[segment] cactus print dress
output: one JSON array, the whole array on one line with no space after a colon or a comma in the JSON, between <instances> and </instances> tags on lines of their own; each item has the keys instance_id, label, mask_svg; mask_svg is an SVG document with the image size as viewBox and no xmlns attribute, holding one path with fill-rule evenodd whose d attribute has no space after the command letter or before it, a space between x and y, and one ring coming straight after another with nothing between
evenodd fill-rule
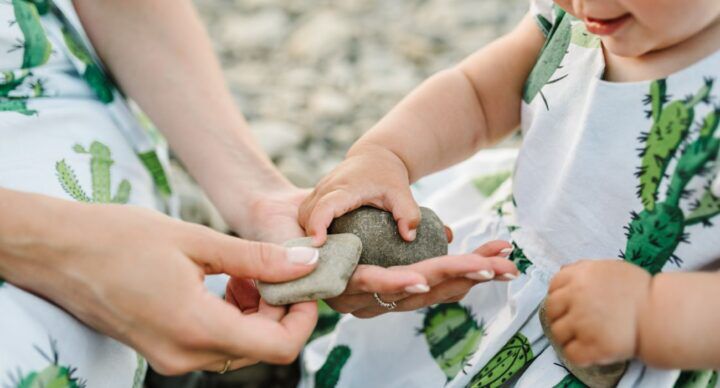
<instances>
[{"instance_id":1,"label":"cactus print dress","mask_svg":"<svg viewBox=\"0 0 720 388\"><path fill-rule=\"evenodd\" d=\"M163 166L165 159L162 139L153 132L151 126L114 86L95 57L70 2L65 0L1 0L0 5L0 187L85 202L130 204L161 210L168 210L173 202ZM53 304L0 279L0 387L140 387L144 378L147 363L130 348L89 328Z\"/></svg>"},{"instance_id":2,"label":"cactus print dress","mask_svg":"<svg viewBox=\"0 0 720 388\"><path fill-rule=\"evenodd\" d=\"M603 80L604 60L600 40L586 31L583 24L547 0L536 0L530 8L547 40L524 87L521 131L523 142L516 156L509 150L484 151L464 163L419 182L415 188L419 202L434 209L456 231L451 253L469 252L488 240L505 239L515 245L511 258L523 274L509 283L487 283L476 286L461 302L437 305L418 312L390 313L368 321L345 315L338 320L333 331L312 341L303 353L303 387L581 387L586 386L565 368L543 334L537 310L546 296L548 282L561 266L580 259L611 258L630 261L652 273L716 269L720 255L720 193L715 189L720 145L720 51L664 79L627 83L614 83ZM718 383L717 371L656 370L633 360L617 385L621 387L714 387ZM330 323L331 312L326 310L320 318Z\"/></svg>"}]
</instances>

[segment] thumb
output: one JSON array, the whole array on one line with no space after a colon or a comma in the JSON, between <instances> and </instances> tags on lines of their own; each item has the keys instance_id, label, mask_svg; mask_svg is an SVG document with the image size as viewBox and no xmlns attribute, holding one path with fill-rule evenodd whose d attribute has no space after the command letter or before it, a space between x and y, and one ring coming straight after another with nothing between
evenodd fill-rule
<instances>
[{"instance_id":1,"label":"thumb","mask_svg":"<svg viewBox=\"0 0 720 388\"><path fill-rule=\"evenodd\" d=\"M421 220L421 215L420 210L412 195L409 187L405 189L387 196L385 202L385 208L392 213L395 220L398 226L398 230L403 239L409 242L415 240L417 233L417 229Z\"/></svg>"},{"instance_id":2,"label":"thumb","mask_svg":"<svg viewBox=\"0 0 720 388\"><path fill-rule=\"evenodd\" d=\"M319 258L319 250L311 247L298 247L286 248L275 244L244 240L239 238L226 235L206 229L203 235L195 234L193 239L186 239L185 252L197 263L201 266L206 274L224 273L234 277L255 279L267 282L282 282L299 278L313 271Z\"/></svg>"}]
</instances>

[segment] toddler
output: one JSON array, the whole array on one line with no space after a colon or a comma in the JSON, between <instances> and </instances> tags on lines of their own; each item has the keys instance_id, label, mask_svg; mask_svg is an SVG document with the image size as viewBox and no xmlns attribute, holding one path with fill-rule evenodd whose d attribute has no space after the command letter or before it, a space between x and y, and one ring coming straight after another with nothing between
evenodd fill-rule
<instances>
[{"instance_id":1,"label":"toddler","mask_svg":"<svg viewBox=\"0 0 720 388\"><path fill-rule=\"evenodd\" d=\"M460 302L437 305L418 313L388 314L368 321L346 316L333 333L310 344L304 356L305 380L318 386L465 387L495 387L508 384L520 387L583 386L563 365L543 334L537 312L544 300L552 334L567 360L578 365L602 365L632 359L618 386L715 386L720 360L720 341L715 333L720 323L720 274L699 271L710 268L720 259L720 197L715 180L720 138L718 131L720 86L720 4L717 0L571 0L533 0L530 12L515 30L467 58L458 66L438 73L417 88L351 148L345 161L320 183L300 209L300 222L320 245L333 218L367 204L392 211L402 236L412 241L420 215L408 185L427 175L454 165L521 128L523 143L515 163L512 181L493 191L491 205L465 211L476 213L474 227L455 234L458 249L470 249L487 240L508 240L515 248L510 256L522 274L507 285L496 283L477 286ZM377 294L379 302L402 305L404 293Z\"/></svg>"}]
</instances>

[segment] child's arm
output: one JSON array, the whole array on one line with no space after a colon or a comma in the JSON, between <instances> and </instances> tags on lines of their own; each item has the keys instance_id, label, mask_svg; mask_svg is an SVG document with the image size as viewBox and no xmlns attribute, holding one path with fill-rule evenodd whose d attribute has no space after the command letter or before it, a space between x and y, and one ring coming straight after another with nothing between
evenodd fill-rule
<instances>
[{"instance_id":1,"label":"child's arm","mask_svg":"<svg viewBox=\"0 0 720 388\"><path fill-rule=\"evenodd\" d=\"M579 365L604 364L637 357L652 367L679 369L720 369L720 336L716 335L720 325L720 273L664 273L652 277L641 268L619 260L593 260L580 262L563 268L551 283L546 309L554 339L561 345L568 360Z\"/></svg>"},{"instance_id":2,"label":"child's arm","mask_svg":"<svg viewBox=\"0 0 720 388\"><path fill-rule=\"evenodd\" d=\"M275 168L253 138L225 83L221 70L206 33L189 0L74 0L74 4L88 34L99 54L125 92L141 106L167 138L173 150L203 187L225 218L237 232L246 237L257 238L263 223L270 221L247 213L263 208L262 202L279 193L287 194L286 207L278 210L288 213L288 227L275 223L267 228L277 234L278 227L292 233L294 224L295 235L277 237L282 240L303 235L296 222L298 192ZM296 205L287 205L297 198Z\"/></svg>"},{"instance_id":3,"label":"child's arm","mask_svg":"<svg viewBox=\"0 0 720 388\"><path fill-rule=\"evenodd\" d=\"M333 218L362 205L369 204L392 211L398 223L400 234L408 241L414 238L414 230L419 220L419 212L409 190L409 184L426 175L447 167L470 156L479 149L493 144L519 126L522 87L545 40L531 17L527 16L514 31L477 52L455 67L442 71L430 78L408 96L372 129L353 145L343 163L320 183L311 196L301 207L300 221L308 233L315 236L316 245L324 242L326 230Z\"/></svg>"}]
</instances>

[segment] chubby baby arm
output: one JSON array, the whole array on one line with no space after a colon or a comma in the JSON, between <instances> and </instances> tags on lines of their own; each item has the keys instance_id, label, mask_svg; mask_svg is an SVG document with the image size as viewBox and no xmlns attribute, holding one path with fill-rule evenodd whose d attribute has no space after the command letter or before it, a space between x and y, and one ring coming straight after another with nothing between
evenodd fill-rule
<instances>
[{"instance_id":1,"label":"chubby baby arm","mask_svg":"<svg viewBox=\"0 0 720 388\"><path fill-rule=\"evenodd\" d=\"M419 212L410 192L409 185L423 176L447 167L469 157L479 149L493 144L514 130L519 125L520 107L523 84L535 61L544 39L531 17L527 16L512 32L483 48L455 67L442 71L427 80L409 95L351 148L345 161L320 182L314 191L300 207L299 222L310 235L314 236L316 245L324 243L327 228L334 218L363 205L371 205L392 212L398 224L400 234L405 240L412 241L419 221Z\"/></svg>"},{"instance_id":2,"label":"chubby baby arm","mask_svg":"<svg viewBox=\"0 0 720 388\"><path fill-rule=\"evenodd\" d=\"M720 294L720 273L663 273L653 277L643 269L618 259L584 261L565 267L552 279L546 304L546 314L551 326L552 334L567 360L580 366L604 364L638 358L652 367L674 369L716 369L720 367L720 338L715 334L720 324L720 299L714 297Z\"/></svg>"}]
</instances>

